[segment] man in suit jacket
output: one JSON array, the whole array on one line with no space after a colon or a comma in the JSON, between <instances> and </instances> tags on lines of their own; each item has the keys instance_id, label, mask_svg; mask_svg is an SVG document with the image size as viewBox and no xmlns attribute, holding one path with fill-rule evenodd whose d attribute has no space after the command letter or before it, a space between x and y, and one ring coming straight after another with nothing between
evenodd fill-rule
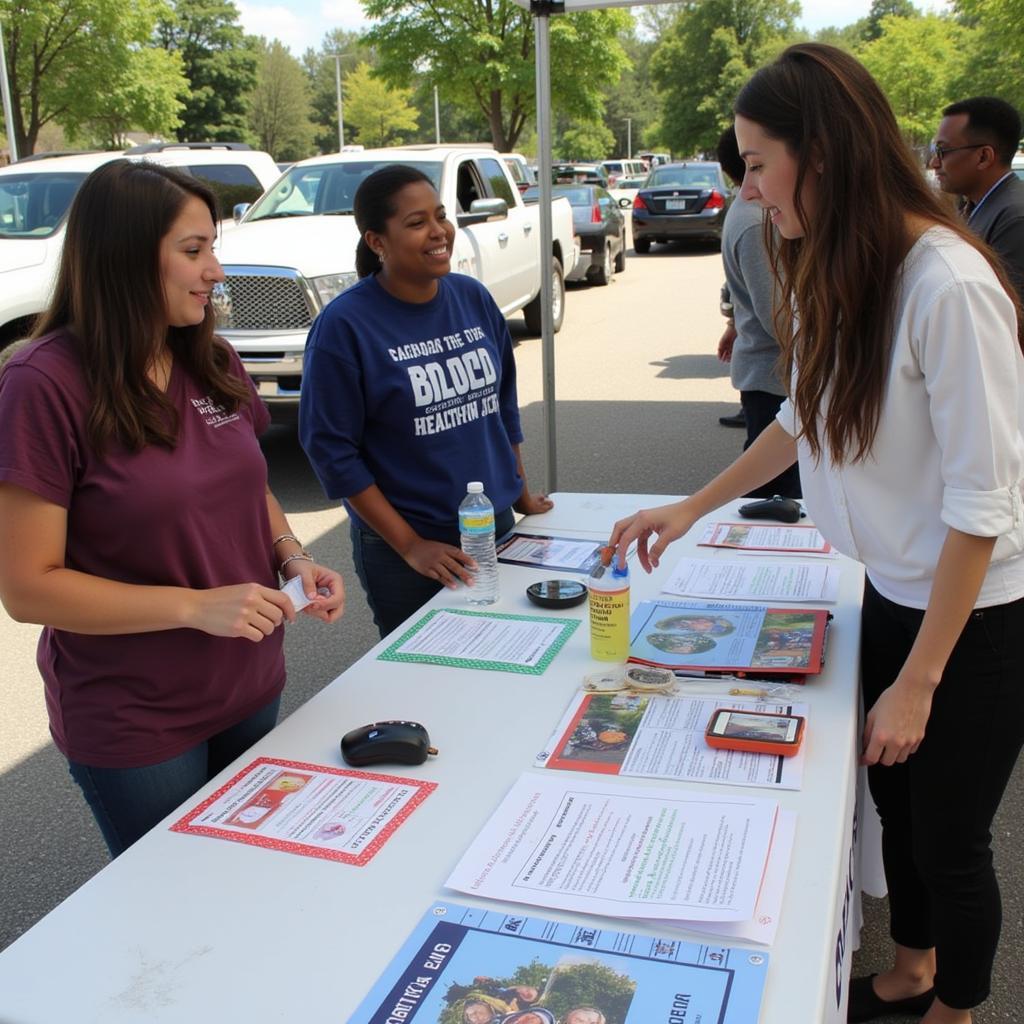
<instances>
[{"instance_id":1,"label":"man in suit jacket","mask_svg":"<svg viewBox=\"0 0 1024 1024\"><path fill-rule=\"evenodd\" d=\"M1024 182L1016 177L1010 166L1022 134L1021 116L1011 104L994 97L975 97L946 106L930 152L929 167L933 169L942 190L964 197L963 212L969 226L998 253L1019 294L1024 298Z\"/></svg>"}]
</instances>

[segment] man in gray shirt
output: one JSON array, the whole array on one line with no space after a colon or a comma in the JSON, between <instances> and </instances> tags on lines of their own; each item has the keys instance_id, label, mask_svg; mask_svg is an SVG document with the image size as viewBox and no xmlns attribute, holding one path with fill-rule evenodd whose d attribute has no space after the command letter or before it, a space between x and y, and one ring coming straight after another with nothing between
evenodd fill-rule
<instances>
[{"instance_id":1,"label":"man in gray shirt","mask_svg":"<svg viewBox=\"0 0 1024 1024\"><path fill-rule=\"evenodd\" d=\"M1018 292L1024 299L1024 182L1017 178L1010 167L1020 139L1022 127L1019 113L1011 104L994 97L975 97L946 106L930 151L929 165L943 191L964 197L963 213L970 228L996 251Z\"/></svg>"},{"instance_id":2,"label":"man in gray shirt","mask_svg":"<svg viewBox=\"0 0 1024 1024\"><path fill-rule=\"evenodd\" d=\"M787 392L779 377L779 346L775 333L773 314L775 280L764 243L763 211L759 204L745 200L737 194L725 217L721 245L726 281L733 309L733 328L724 334L719 344L718 357L729 364L732 383L739 391L747 429L745 450L774 419ZM739 152L734 130L731 126L721 135L718 146L718 159L724 171L737 187L742 183L745 167ZM795 464L770 482L750 493L749 497L802 497L798 469Z\"/></svg>"}]
</instances>

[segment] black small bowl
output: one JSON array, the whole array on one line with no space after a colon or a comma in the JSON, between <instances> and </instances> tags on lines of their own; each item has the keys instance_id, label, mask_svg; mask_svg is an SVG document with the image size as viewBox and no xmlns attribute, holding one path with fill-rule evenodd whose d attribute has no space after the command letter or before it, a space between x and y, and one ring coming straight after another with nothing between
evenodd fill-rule
<instances>
[{"instance_id":1,"label":"black small bowl","mask_svg":"<svg viewBox=\"0 0 1024 1024\"><path fill-rule=\"evenodd\" d=\"M533 584L527 588L526 593L529 600L537 605L548 608L568 608L580 604L587 599L587 587L582 582L575 580L556 579L543 581Z\"/></svg>"}]
</instances>

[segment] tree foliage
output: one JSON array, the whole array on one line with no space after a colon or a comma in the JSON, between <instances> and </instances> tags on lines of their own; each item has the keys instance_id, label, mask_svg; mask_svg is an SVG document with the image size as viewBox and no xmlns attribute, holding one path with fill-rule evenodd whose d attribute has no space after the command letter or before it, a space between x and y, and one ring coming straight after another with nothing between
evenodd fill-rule
<instances>
[{"instance_id":1,"label":"tree foliage","mask_svg":"<svg viewBox=\"0 0 1024 1024\"><path fill-rule=\"evenodd\" d=\"M958 99L974 95L996 95L1012 103L1020 110L1024 108L1024 14L1024 0L955 0L954 7L960 22L974 30L968 40L966 58L956 89Z\"/></svg>"},{"instance_id":2,"label":"tree foliage","mask_svg":"<svg viewBox=\"0 0 1024 1024\"><path fill-rule=\"evenodd\" d=\"M687 0L664 34L652 59L652 75L662 94L662 134L675 152L687 154L712 148L722 129L732 120L732 104L738 90L754 70L791 37L800 8L797 0Z\"/></svg>"},{"instance_id":3,"label":"tree foliage","mask_svg":"<svg viewBox=\"0 0 1024 1024\"><path fill-rule=\"evenodd\" d=\"M231 0L173 0L173 7L158 23L156 39L165 50L179 54L190 89L181 118L178 137L182 141L240 141L247 138L248 96L255 85L258 54L258 39L245 35L239 22L239 10Z\"/></svg>"},{"instance_id":4,"label":"tree foliage","mask_svg":"<svg viewBox=\"0 0 1024 1024\"><path fill-rule=\"evenodd\" d=\"M319 152L336 152L339 147L337 109L337 70L340 65L343 97L347 91L346 80L353 69L361 63L375 67L377 62L376 54L373 48L363 43L359 34L342 29L333 29L325 34L319 49L307 49L301 60L310 84L312 111L311 117L314 124L314 143ZM340 55L340 62L336 64L334 54Z\"/></svg>"},{"instance_id":5,"label":"tree foliage","mask_svg":"<svg viewBox=\"0 0 1024 1024\"><path fill-rule=\"evenodd\" d=\"M299 61L276 39L269 43L261 39L256 85L249 97L249 126L261 149L265 150L281 161L293 161L310 156L313 143L313 126L310 120L310 100L308 79Z\"/></svg>"},{"instance_id":6,"label":"tree foliage","mask_svg":"<svg viewBox=\"0 0 1024 1024\"><path fill-rule=\"evenodd\" d=\"M444 88L446 101L477 108L486 119L494 146L502 151L514 149L535 110L534 30L532 16L509 0L480 3L475 0L363 0L367 16L379 22L364 38L378 50L380 73L393 85L408 86L419 72ZM550 20L551 67L571 69L571 73L553 76L552 94L559 107L584 121L596 120L603 111L601 88L617 79L628 62L616 36L631 17L624 11L593 11L555 17Z\"/></svg>"},{"instance_id":7,"label":"tree foliage","mask_svg":"<svg viewBox=\"0 0 1024 1024\"><path fill-rule=\"evenodd\" d=\"M612 152L615 145L615 137L611 130L602 122L578 122L562 134L557 150L565 159L580 161L602 161Z\"/></svg>"},{"instance_id":8,"label":"tree foliage","mask_svg":"<svg viewBox=\"0 0 1024 1024\"><path fill-rule=\"evenodd\" d=\"M409 104L411 89L402 88L394 89L378 78L374 77L368 65L360 63L347 79L347 94L344 98L344 122L352 128L357 141L363 145L376 147L402 144L403 134L416 129L418 125L416 112Z\"/></svg>"},{"instance_id":9,"label":"tree foliage","mask_svg":"<svg viewBox=\"0 0 1024 1024\"><path fill-rule=\"evenodd\" d=\"M112 142L131 126L155 132L172 131L177 121L177 96L187 88L176 59L147 52L147 44L159 15L166 9L158 0L136 0L128 5L118 0L0 0L0 21L4 26L14 125L7 128L14 138L20 156L33 153L41 128L52 123L60 124L70 135L86 138L96 135Z\"/></svg>"},{"instance_id":10,"label":"tree foliage","mask_svg":"<svg viewBox=\"0 0 1024 1024\"><path fill-rule=\"evenodd\" d=\"M912 18L921 14L910 0L873 0L869 13L863 24L863 35L864 41L869 42L877 39L882 36L885 30L883 23L885 19L890 17L903 18Z\"/></svg>"},{"instance_id":11,"label":"tree foliage","mask_svg":"<svg viewBox=\"0 0 1024 1024\"><path fill-rule=\"evenodd\" d=\"M952 87L962 76L965 64L966 39L970 32L947 18L934 15L907 17L891 15L882 19L880 36L859 49L858 56L886 93L902 131L911 143L922 144L932 137L942 115L942 109L956 98Z\"/></svg>"}]
</instances>

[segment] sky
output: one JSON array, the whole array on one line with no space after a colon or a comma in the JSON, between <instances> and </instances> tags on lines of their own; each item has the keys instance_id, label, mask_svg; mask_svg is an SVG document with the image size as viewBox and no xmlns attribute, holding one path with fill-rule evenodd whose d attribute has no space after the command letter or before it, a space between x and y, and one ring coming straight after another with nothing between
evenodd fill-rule
<instances>
[{"instance_id":1,"label":"sky","mask_svg":"<svg viewBox=\"0 0 1024 1024\"><path fill-rule=\"evenodd\" d=\"M335 27L359 32L368 27L359 0L290 0L286 3L254 0L236 0L244 29L247 33L278 39L300 58L307 48L318 49L325 33ZM829 25L841 26L852 23L869 12L872 0L803 0L803 14L800 25L812 32ZM917 1L917 6L927 9L942 4Z\"/></svg>"}]
</instances>

